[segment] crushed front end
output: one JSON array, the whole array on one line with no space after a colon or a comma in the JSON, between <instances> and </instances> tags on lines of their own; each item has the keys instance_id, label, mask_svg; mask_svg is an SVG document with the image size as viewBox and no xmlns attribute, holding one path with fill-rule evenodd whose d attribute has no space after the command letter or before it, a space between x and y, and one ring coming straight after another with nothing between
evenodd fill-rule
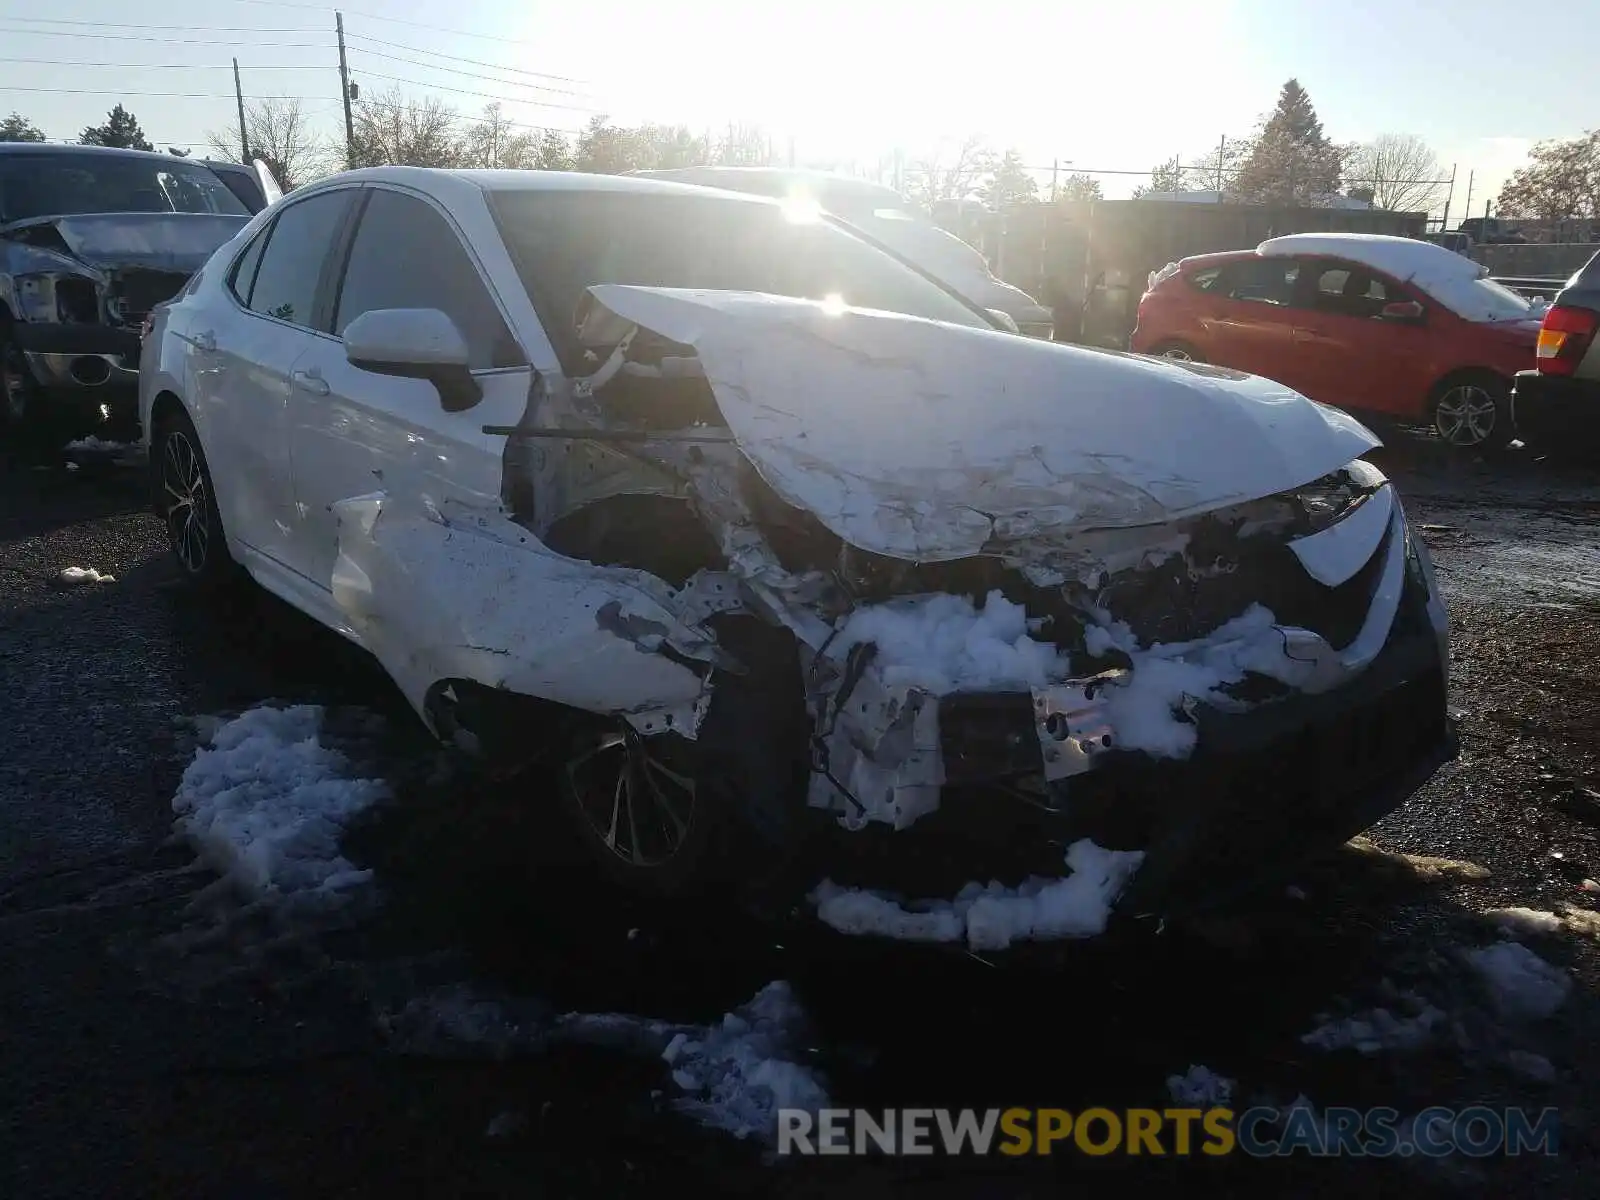
<instances>
[{"instance_id":1,"label":"crushed front end","mask_svg":"<svg viewBox=\"0 0 1600 1200\"><path fill-rule=\"evenodd\" d=\"M874 314L837 312L769 297L598 286L580 326L594 369L564 386L541 385L506 444L506 507L543 553L654 578L660 615L714 645L705 599L714 582L718 613L746 614L792 635L797 663L771 685L802 688L810 721L808 786L793 802L832 828L819 907L861 916L852 931L878 931L896 910L927 940L985 939L984 945L1097 932L1096 903L1128 917L1202 905L1286 864L1289 855L1339 843L1395 808L1453 753L1445 706L1449 630L1426 547L1412 535L1391 482L1360 456L1378 443L1361 425L1266 382ZM716 691L718 668L703 654L680 704ZM619 694L611 708L651 735L641 699ZM902 909L885 896L960 896Z\"/></svg>"}]
</instances>

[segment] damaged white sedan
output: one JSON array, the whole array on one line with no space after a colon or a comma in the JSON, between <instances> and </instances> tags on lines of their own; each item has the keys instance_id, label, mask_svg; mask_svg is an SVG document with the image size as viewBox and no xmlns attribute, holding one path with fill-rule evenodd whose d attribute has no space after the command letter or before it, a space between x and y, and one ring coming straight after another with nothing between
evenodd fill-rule
<instances>
[{"instance_id":1,"label":"damaged white sedan","mask_svg":"<svg viewBox=\"0 0 1600 1200\"><path fill-rule=\"evenodd\" d=\"M815 883L824 909L925 914L914 926L944 930L956 910L892 899L962 893L1048 895L1067 864L1102 863L1118 913L1151 915L1353 834L1399 804L1453 752L1445 712L1448 630L1425 546L1412 536L1392 484L1362 457L1379 442L1356 421L1259 377L1019 338L912 268L817 215L715 190L607 176L373 168L312 184L256 218L155 319L140 374L155 498L185 572L209 582L239 571L372 652L437 736L490 757L546 755L581 837L617 883L657 895L723 883ZM1020 924L1082 931L1078 915L1031 912Z\"/></svg>"}]
</instances>

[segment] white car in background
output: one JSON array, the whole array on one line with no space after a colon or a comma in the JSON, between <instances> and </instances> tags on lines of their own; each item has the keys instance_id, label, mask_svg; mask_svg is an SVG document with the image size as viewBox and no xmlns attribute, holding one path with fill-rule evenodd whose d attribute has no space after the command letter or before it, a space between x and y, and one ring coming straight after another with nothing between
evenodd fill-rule
<instances>
[{"instance_id":1,"label":"white car in background","mask_svg":"<svg viewBox=\"0 0 1600 1200\"><path fill-rule=\"evenodd\" d=\"M623 887L668 896L730 880L761 885L823 846L834 881L938 890L956 880L1062 874L1062 860L1136 914L1200 896L1357 831L1403 800L1451 751L1445 717L1446 625L1424 546L1412 537L1393 487L1362 456L1378 443L1358 422L1257 377L1015 337L932 281L835 224L762 199L622 176L389 168L353 171L302 188L258 216L155 315L140 369L154 500L185 574L207 584L244 574L373 654L436 736L493 758L545 748L564 804L598 863Z\"/></svg>"},{"instance_id":2,"label":"white car in background","mask_svg":"<svg viewBox=\"0 0 1600 1200\"><path fill-rule=\"evenodd\" d=\"M710 166L633 171L635 176L708 186L789 201L813 203L834 214L981 307L1005 314L1022 334L1049 340L1054 335L1054 314L1026 292L994 276L982 252L912 209L898 192L884 185L826 172L789 168Z\"/></svg>"}]
</instances>

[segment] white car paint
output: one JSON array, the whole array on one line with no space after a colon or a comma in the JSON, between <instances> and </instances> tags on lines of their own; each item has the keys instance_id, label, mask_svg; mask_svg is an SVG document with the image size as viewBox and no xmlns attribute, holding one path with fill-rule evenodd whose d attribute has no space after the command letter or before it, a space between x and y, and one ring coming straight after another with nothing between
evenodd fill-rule
<instances>
[{"instance_id":1,"label":"white car paint","mask_svg":"<svg viewBox=\"0 0 1600 1200\"><path fill-rule=\"evenodd\" d=\"M925 564L1004 549L1008 564L1046 563L1065 545L1110 571L1182 554L1191 518L1255 506L1342 469L1373 492L1345 516L1358 524L1346 537L1305 539L1297 552L1313 578L1335 578L1382 536L1371 527L1388 485L1354 460L1379 442L1356 420L1268 382L1227 371L1044 343L906 316L745 292L697 292L602 283L588 291L622 341L609 360L567 372L523 285L485 200L495 189L657 190L680 196L694 189L612 177L382 168L339 175L286 196L219 251L177 300L157 310L141 370L141 418L148 439L157 405L177 401L193 421L209 460L229 551L260 584L372 651L435 733L427 696L442 681L456 678L623 718L642 732L696 735L721 649L705 621L716 611L747 611L792 629L808 657L807 699L816 713L849 696L824 733L835 774L813 773L811 800L854 827L877 819L901 828L935 806L942 781L938 698L866 666L855 678L834 635L846 615L830 607L818 573L787 569L750 510L746 463L783 498L857 549ZM467 411L448 412L430 381L378 373L351 363L377 351L355 323L343 339L245 309L225 286L228 273L262 227L307 199L361 186L403 193L442 215L524 355L524 365L474 371L483 397ZM566 490L575 510L613 494L688 497L726 560L677 585L632 567L590 561L552 549L549 504ZM1390 635L1409 546L1399 505L1391 505L1389 546L1358 638L1335 648L1310 631L1283 627L1281 643L1307 664L1307 690L1329 689L1363 669ZM703 373L726 426L652 429L612 451L605 409L605 379L680 376L686 364ZM1100 736L1106 711L1077 681L1063 680L1034 701L1069 709L1072 736ZM632 337L643 329L693 349L653 367L625 360ZM460 350L432 318L421 318L407 359L450 359ZM1080 746L1047 772L1051 779L1093 768L1091 751ZM538 500L532 512L513 513L508 493L525 482ZM850 810L834 779L867 799ZM1203 638L1184 649L1202 657L1216 649Z\"/></svg>"}]
</instances>

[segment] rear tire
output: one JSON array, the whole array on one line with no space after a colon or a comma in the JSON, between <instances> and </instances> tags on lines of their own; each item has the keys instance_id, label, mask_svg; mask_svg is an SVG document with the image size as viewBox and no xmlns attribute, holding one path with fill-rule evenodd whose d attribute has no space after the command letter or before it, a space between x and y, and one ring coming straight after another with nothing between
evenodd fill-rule
<instances>
[{"instance_id":1,"label":"rear tire","mask_svg":"<svg viewBox=\"0 0 1600 1200\"><path fill-rule=\"evenodd\" d=\"M228 549L207 462L198 435L188 415L180 408L166 411L154 423L151 442L152 491L157 512L165 525L170 547L184 577L195 585L210 590L237 580L240 572Z\"/></svg>"},{"instance_id":2,"label":"rear tire","mask_svg":"<svg viewBox=\"0 0 1600 1200\"><path fill-rule=\"evenodd\" d=\"M1153 356L1165 358L1180 362L1204 363L1206 361L1197 349L1188 343L1178 340L1170 340L1156 344L1149 353Z\"/></svg>"},{"instance_id":3,"label":"rear tire","mask_svg":"<svg viewBox=\"0 0 1600 1200\"><path fill-rule=\"evenodd\" d=\"M1431 407L1435 432L1451 447L1463 450L1497 451L1503 448L1513 439L1513 426L1510 407L1510 389L1506 381L1498 376L1483 373L1457 376L1446 380L1437 388Z\"/></svg>"}]
</instances>

